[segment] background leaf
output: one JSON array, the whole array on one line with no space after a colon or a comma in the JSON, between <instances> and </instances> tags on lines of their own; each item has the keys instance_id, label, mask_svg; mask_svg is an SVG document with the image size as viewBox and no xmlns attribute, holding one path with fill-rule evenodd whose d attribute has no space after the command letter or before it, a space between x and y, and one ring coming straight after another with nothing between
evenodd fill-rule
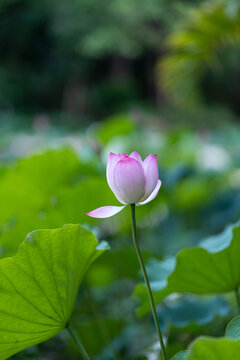
<instances>
[{"instance_id":1,"label":"background leaf","mask_svg":"<svg viewBox=\"0 0 240 360\"><path fill-rule=\"evenodd\" d=\"M206 294L215 294L233 291L240 285L240 265L239 260L240 244L239 240L240 234L240 224L237 223L226 228L224 232L208 239L201 243L199 247L185 249L179 252L176 258L176 264L174 269L169 276L169 271L172 267L172 261L163 263L168 265L168 271L163 272L166 276L164 282L162 270L162 263L154 262L155 270L153 289L155 293L155 298L158 303L168 295L175 292L181 293ZM138 312L141 316L149 310L149 304L145 287L142 283L136 287L135 295L141 298L142 302ZM159 270L157 273L156 268L159 263ZM159 276L159 282L156 280Z\"/></svg>"},{"instance_id":2,"label":"background leaf","mask_svg":"<svg viewBox=\"0 0 240 360\"><path fill-rule=\"evenodd\" d=\"M200 360L204 359L213 360L226 360L237 359L239 355L240 349L240 341L236 341L229 339L225 338L221 338L217 339L208 337L199 337L190 347L189 352L186 357L186 360Z\"/></svg>"},{"instance_id":3,"label":"background leaf","mask_svg":"<svg viewBox=\"0 0 240 360\"><path fill-rule=\"evenodd\" d=\"M226 337L233 339L240 339L240 316L234 318L228 325L226 329Z\"/></svg>"},{"instance_id":4,"label":"background leaf","mask_svg":"<svg viewBox=\"0 0 240 360\"><path fill-rule=\"evenodd\" d=\"M187 351L186 353L186 351L182 351L180 352L175 355L173 355L175 356L170 359L172 360L185 360L186 358Z\"/></svg>"},{"instance_id":5,"label":"background leaf","mask_svg":"<svg viewBox=\"0 0 240 360\"><path fill-rule=\"evenodd\" d=\"M226 331L226 337L218 338L204 337L200 337L191 344L188 350L177 354L171 360L200 360L204 359L213 360L225 360L238 359L240 350L240 317L238 316L231 321L228 325Z\"/></svg>"},{"instance_id":6,"label":"background leaf","mask_svg":"<svg viewBox=\"0 0 240 360\"><path fill-rule=\"evenodd\" d=\"M167 304L165 304L159 313L159 317L168 320L171 325L175 328L185 328L191 324L198 325L199 327L210 323L218 316L226 316L230 311L229 305L226 301L219 297L212 297L204 299L189 295L188 297L178 298Z\"/></svg>"},{"instance_id":7,"label":"background leaf","mask_svg":"<svg viewBox=\"0 0 240 360\"><path fill-rule=\"evenodd\" d=\"M42 209L51 194L59 186L70 182L79 166L79 162L76 153L75 153L69 149L62 149L58 151L48 151L21 160L13 166L7 169L1 178L0 195L0 202L2 206L0 208L0 223L3 223L11 218L11 216L15 216L23 212L27 209L32 211ZM21 186L15 185L17 184L21 184Z\"/></svg>"}]
</instances>

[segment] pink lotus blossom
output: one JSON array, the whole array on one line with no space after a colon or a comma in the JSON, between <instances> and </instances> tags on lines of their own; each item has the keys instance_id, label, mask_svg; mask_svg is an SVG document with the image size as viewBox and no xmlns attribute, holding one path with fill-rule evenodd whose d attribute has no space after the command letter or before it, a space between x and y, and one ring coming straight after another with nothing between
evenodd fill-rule
<instances>
[{"instance_id":1,"label":"pink lotus blossom","mask_svg":"<svg viewBox=\"0 0 240 360\"><path fill-rule=\"evenodd\" d=\"M134 151L129 156L125 154L118 154L110 153L107 166L107 178L108 184L116 197L124 206L104 206L85 214L91 217L98 218L105 218L110 217L118 213L128 204L145 205L156 197L161 186L161 182L158 177L158 168L156 155L149 154L143 162L140 155Z\"/></svg>"}]
</instances>

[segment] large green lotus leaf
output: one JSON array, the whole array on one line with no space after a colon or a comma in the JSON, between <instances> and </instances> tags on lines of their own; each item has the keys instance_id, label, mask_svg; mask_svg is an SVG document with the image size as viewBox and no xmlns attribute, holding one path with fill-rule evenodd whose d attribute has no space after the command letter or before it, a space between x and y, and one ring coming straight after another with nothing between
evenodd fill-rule
<instances>
[{"instance_id":1,"label":"large green lotus leaf","mask_svg":"<svg viewBox=\"0 0 240 360\"><path fill-rule=\"evenodd\" d=\"M187 351L176 354L171 360L228 360L239 359L240 349L240 317L238 316L229 323L226 330L226 337L219 338L207 337L200 337L192 343L189 347Z\"/></svg>"},{"instance_id":2,"label":"large green lotus leaf","mask_svg":"<svg viewBox=\"0 0 240 360\"><path fill-rule=\"evenodd\" d=\"M183 250L179 252L175 260L171 259L164 262L155 261L154 264L155 267L154 276L150 276L154 293L155 301L159 302L165 297L172 293L215 294L233 291L240 285L240 263L239 259L240 247L240 222L228 227L219 235L214 236L204 241L197 247ZM148 298L145 286L142 283L135 288L135 296L141 299L141 304L138 310L139 315L143 315L150 310ZM151 271L148 273L151 275Z\"/></svg>"},{"instance_id":3,"label":"large green lotus leaf","mask_svg":"<svg viewBox=\"0 0 240 360\"><path fill-rule=\"evenodd\" d=\"M72 151L68 149L64 149L57 151L50 151L21 160L14 166L4 171L4 172L0 179L0 201L1 205L0 210L0 224L9 221L10 217L17 215L26 209L41 209L45 204L52 192L55 191L57 186L71 181L79 166L79 162L76 154Z\"/></svg>"},{"instance_id":4,"label":"large green lotus leaf","mask_svg":"<svg viewBox=\"0 0 240 360\"><path fill-rule=\"evenodd\" d=\"M53 230L38 230L29 234L14 257L7 258L0 261L0 359L5 359L19 351L50 338L62 331L67 325L71 316L80 283L89 266L104 250L97 247L97 239L90 231L79 225L66 225L62 228Z\"/></svg>"}]
</instances>

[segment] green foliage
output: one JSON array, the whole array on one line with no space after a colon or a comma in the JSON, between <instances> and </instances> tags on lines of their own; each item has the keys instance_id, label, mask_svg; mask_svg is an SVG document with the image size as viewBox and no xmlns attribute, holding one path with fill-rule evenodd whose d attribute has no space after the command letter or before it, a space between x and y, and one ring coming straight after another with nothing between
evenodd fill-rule
<instances>
[{"instance_id":1,"label":"green foliage","mask_svg":"<svg viewBox=\"0 0 240 360\"><path fill-rule=\"evenodd\" d=\"M186 358L186 351L182 351L176 354L176 355L171 358L171 360L185 360Z\"/></svg>"},{"instance_id":2,"label":"green foliage","mask_svg":"<svg viewBox=\"0 0 240 360\"><path fill-rule=\"evenodd\" d=\"M216 294L234 291L240 286L240 271L238 254L240 250L240 244L239 240L240 232L240 223L228 227L224 232L219 235L214 236L202 242L199 247L181 250L175 260L168 261L163 264L154 263L155 267L155 271L153 289L155 293L155 299L158 303L165 297L172 293L178 292L181 293L206 294ZM141 298L142 303L137 312L142 315L149 310L149 304L146 290L144 285L141 284L136 287L135 295ZM166 270L163 275L161 269L166 266Z\"/></svg>"},{"instance_id":3,"label":"green foliage","mask_svg":"<svg viewBox=\"0 0 240 360\"><path fill-rule=\"evenodd\" d=\"M112 284L117 280L126 279L130 279L137 280L138 276L139 267L139 263L134 250L126 246L122 249L114 249L110 252L107 252L96 261L89 271L87 275L86 280L90 286L104 286ZM144 252L143 257L146 261L149 257L148 253Z\"/></svg>"},{"instance_id":4,"label":"green foliage","mask_svg":"<svg viewBox=\"0 0 240 360\"><path fill-rule=\"evenodd\" d=\"M224 181L224 176L220 178L216 178L210 174L202 175L204 176L191 177L177 184L176 185L172 192L172 200L176 209L184 209L188 211L193 211L194 208L198 208L203 206L207 203L212 201L215 195L216 188L220 188Z\"/></svg>"},{"instance_id":5,"label":"green foliage","mask_svg":"<svg viewBox=\"0 0 240 360\"><path fill-rule=\"evenodd\" d=\"M1 205L0 210L0 224L10 220L12 216L22 213L26 209L33 211L42 209L52 193L56 190L58 186L71 182L79 166L79 162L75 153L67 148L59 151L50 151L21 160L15 166L10 166L8 170L2 175L0 180L1 184L0 189L0 201Z\"/></svg>"},{"instance_id":6,"label":"green foliage","mask_svg":"<svg viewBox=\"0 0 240 360\"><path fill-rule=\"evenodd\" d=\"M100 125L98 130L96 133L96 137L103 143L107 143L113 138L117 136L126 135L130 134L133 130L134 129L134 125L132 119L128 115L124 114L118 114L108 119Z\"/></svg>"},{"instance_id":7,"label":"green foliage","mask_svg":"<svg viewBox=\"0 0 240 360\"><path fill-rule=\"evenodd\" d=\"M56 25L56 30L63 40L70 40L72 44L75 42L76 50L82 54L92 57L101 57L110 54L119 54L128 57L136 57L142 52L145 47L152 48L156 48L161 38L161 29L152 25L161 21L166 22L163 15L163 11L167 8L167 2L163 1L149 0L147 3L142 0L138 1L134 0L117 0L113 2L108 0L100 2L95 0L86 1L77 1L75 0L70 7L66 1L62 1L62 6L57 8ZM81 22L79 22L79 14L81 14Z\"/></svg>"},{"instance_id":8,"label":"green foliage","mask_svg":"<svg viewBox=\"0 0 240 360\"><path fill-rule=\"evenodd\" d=\"M85 213L97 207L105 205L119 205L119 203L110 189L105 179L105 168L104 173L98 162L98 167L92 159L85 163L79 160L75 152L68 149L54 151L47 151L19 161L11 167L5 168L0 179L0 198L2 206L0 208L0 256L4 257L13 255L20 244L21 238L24 238L32 229L43 228L53 228L62 226L62 224L71 222L78 223L83 223L87 222L92 225L99 221L95 219L88 218ZM127 214L127 209L120 215L119 219L125 219L121 223L121 228L129 230L130 226ZM148 211L144 206L139 212L141 218L148 216ZM109 222L116 222L117 226L118 219L114 219ZM157 203L149 206L158 206ZM22 184L17 187L16 184Z\"/></svg>"},{"instance_id":9,"label":"green foliage","mask_svg":"<svg viewBox=\"0 0 240 360\"><path fill-rule=\"evenodd\" d=\"M1 260L0 265L1 290L0 307L1 336L0 347L0 359L5 359L21 350L46 340L61 332L68 324L70 319L80 283L89 266L104 250L97 250L97 239L90 231L78 225L66 225L62 228L54 230L38 230L30 233L22 244L16 256Z\"/></svg>"},{"instance_id":10,"label":"green foliage","mask_svg":"<svg viewBox=\"0 0 240 360\"><path fill-rule=\"evenodd\" d=\"M224 61L223 48L229 53L232 49L236 57L240 49L240 11L239 2L234 0L231 1L225 0L223 1L213 1L202 4L198 7L193 9L181 20L181 24L173 33L169 35L166 41L166 46L170 51L158 64L159 80L166 90L173 96L175 100L181 103L187 104L197 101L201 96L201 82L206 74L210 71L216 74L222 73L226 69ZM229 78L235 78L229 74ZM234 71L237 72L237 66Z\"/></svg>"},{"instance_id":11,"label":"green foliage","mask_svg":"<svg viewBox=\"0 0 240 360\"><path fill-rule=\"evenodd\" d=\"M240 341L236 342L231 340L225 339L217 339L199 338L192 346L190 350L189 355L185 358L188 360L199 360L205 357L211 360L219 360L232 359L236 358L239 354L240 348Z\"/></svg>"},{"instance_id":12,"label":"green foliage","mask_svg":"<svg viewBox=\"0 0 240 360\"><path fill-rule=\"evenodd\" d=\"M155 124L153 114L141 114L141 126L138 118L136 127L131 118L122 114L109 118L100 125L69 136L59 132L52 138L44 132L38 132L37 136L51 147L56 146L56 138L60 144L72 141L80 153L67 149L46 151L14 161L11 156L19 157L22 145L19 141L19 134L7 134L8 141L2 143L1 151L3 162L0 172L0 195L2 202L0 213L0 249L2 258L16 253L21 238L34 229L57 228L66 223L84 223L100 237L111 242L112 250L105 253L92 264L78 294L71 321L84 346L94 359L111 360L120 357L133 360L156 356L158 351L155 346L154 327L150 314L137 322L134 310L137 305L130 296L140 277L138 260L132 246L130 235L129 208L113 218L103 220L87 218L86 212L102 205L120 205L107 185L105 172L106 160L110 151L129 153L136 149L145 157L150 151L158 154L159 174L163 185L156 199L147 205L137 208L138 235L145 262L149 260L148 269L155 298L164 300L157 312L165 335L168 359L178 351L187 349L193 338L202 334L215 341L215 336L222 336L225 325L236 312L236 300L232 288L238 284L239 223L234 225L221 235L199 244L199 240L222 230L225 225L239 219L239 130L237 125L225 124L218 128L209 128L207 136L201 131L197 132L190 127L191 122L206 117L208 110L194 115L194 111L188 112L189 126L177 126L180 117L184 117L184 112L161 113L173 126L166 129ZM74 360L78 358L77 349L64 331L62 335L13 357L17 359L40 359L51 356ZM149 309L144 285L137 286L143 301L139 313L146 314ZM228 112L212 109L210 116L216 120L228 118ZM61 316L61 308L54 294L54 286L50 286L51 302ZM225 292L231 292L223 296L194 296L185 292L203 294ZM38 275L40 265L32 255L29 260L36 262L36 279L40 282ZM64 327L67 317L64 315L62 324L56 324L56 333ZM56 320L58 315L48 307L50 315ZM200 349L210 349L213 345L204 343ZM25 266L29 271L25 276L31 278L30 264ZM32 144L36 133L27 136ZM47 279L47 285L53 280L50 274ZM27 295L31 288L26 281ZM219 340L237 341L226 337ZM47 307L45 299L39 305ZM16 273L16 285L20 286L18 279ZM14 154L10 151L14 142ZM78 269L82 258L78 257ZM57 267L58 262L54 261L53 268ZM37 144L31 145L35 152ZM172 256L182 249L178 256ZM59 283L59 292L63 289ZM118 120L123 122L118 127Z\"/></svg>"},{"instance_id":13,"label":"green foliage","mask_svg":"<svg viewBox=\"0 0 240 360\"><path fill-rule=\"evenodd\" d=\"M227 338L232 338L230 339L236 340L240 339L240 316L236 317L228 324L228 325L226 329L226 334L225 334Z\"/></svg>"},{"instance_id":14,"label":"green foliage","mask_svg":"<svg viewBox=\"0 0 240 360\"><path fill-rule=\"evenodd\" d=\"M229 339L221 338L217 339L204 337L201 337L194 342L190 347L188 352L184 355L183 360L201 360L205 358L211 360L218 360L235 359L239 355L240 347L240 341L234 341Z\"/></svg>"},{"instance_id":15,"label":"green foliage","mask_svg":"<svg viewBox=\"0 0 240 360\"><path fill-rule=\"evenodd\" d=\"M240 330L240 326L239 317L232 320L228 325L226 331L226 337L219 338L201 337L196 340L192 343L187 351L184 351L175 355L171 360L200 360L204 359L215 360L226 360L237 359L239 355L240 347L240 336L239 338Z\"/></svg>"},{"instance_id":16,"label":"green foliage","mask_svg":"<svg viewBox=\"0 0 240 360\"><path fill-rule=\"evenodd\" d=\"M85 164L79 161L76 153L69 149L63 149L56 151L46 151L38 155L22 159L14 165L5 169L0 179L0 225L1 256L6 256L13 255L20 244L21 238L23 238L34 228L50 228L59 227L63 224L73 222L77 223L86 221L86 212L97 205L101 206L104 203L116 203L116 199L107 185L106 181L101 178L95 166ZM95 195L98 191L100 186L102 188L97 200Z\"/></svg>"},{"instance_id":17,"label":"green foliage","mask_svg":"<svg viewBox=\"0 0 240 360\"><path fill-rule=\"evenodd\" d=\"M177 298L176 300L164 305L162 310L159 313L159 317L165 319L165 318L169 319L170 325L176 329L184 329L188 332L189 328L192 333L194 328L197 329L206 325L210 323L218 316L224 317L228 314L230 310L229 306L226 301L221 298L217 297L212 297L204 299L200 299L192 296L190 297Z\"/></svg>"},{"instance_id":18,"label":"green foliage","mask_svg":"<svg viewBox=\"0 0 240 360\"><path fill-rule=\"evenodd\" d=\"M105 318L100 316L96 319L92 318L90 321L81 323L81 319L76 318L75 320L76 324L76 328L79 328L79 322L81 325L81 329L79 332L79 338L81 338L84 346L89 349L89 352L96 355L101 353L110 341L117 337L121 332L123 328L124 323L121 319ZM84 336L81 335L84 334Z\"/></svg>"},{"instance_id":19,"label":"green foliage","mask_svg":"<svg viewBox=\"0 0 240 360\"><path fill-rule=\"evenodd\" d=\"M1 1L0 8L0 36L1 50L0 73L1 78L0 89L0 108L9 111L12 115L12 109L30 112L65 112L69 115L66 119L62 118L56 121L79 123L79 119L75 115L80 115L85 121L90 119L84 115L99 116L99 112L109 115L113 109L118 111L120 106L124 110L136 102L148 100L149 95L152 91L152 69L154 65L155 58L168 31L189 7L189 2L178 0L171 3L166 0L150 0L146 2L142 0L71 0L48 1L24 0ZM134 60L141 59L140 67ZM31 115L25 122L32 123Z\"/></svg>"}]
</instances>

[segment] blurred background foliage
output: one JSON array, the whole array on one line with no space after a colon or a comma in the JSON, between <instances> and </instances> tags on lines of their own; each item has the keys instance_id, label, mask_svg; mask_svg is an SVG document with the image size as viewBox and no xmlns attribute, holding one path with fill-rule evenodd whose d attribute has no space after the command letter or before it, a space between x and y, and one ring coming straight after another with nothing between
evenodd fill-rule
<instances>
[{"instance_id":1,"label":"blurred background foliage","mask_svg":"<svg viewBox=\"0 0 240 360\"><path fill-rule=\"evenodd\" d=\"M162 0L70 0L2 0L0 5L0 258L14 255L27 234L35 229L60 227L66 223L83 223L95 232L100 239L108 240L112 247L90 269L80 290L73 319L76 328L90 354L97 360L140 359L157 360L157 342L154 336L154 326L149 314L139 320L136 311L139 300L132 297L136 284L142 281L137 260L131 244L129 209L112 218L100 221L86 217L84 213L99 206L119 204L105 182L105 168L109 152L140 152L144 158L150 152L158 154L159 174L163 184L158 197L146 206L137 208L137 217L140 241L150 272L158 276L157 263L176 254L178 250L199 244L205 237L222 231L226 225L240 218L240 144L239 140L240 88L239 75L240 6L237 0L208 1L176 0L172 1ZM236 313L235 298L230 294L219 296L194 296L181 294L170 296L157 308L167 341L167 351L170 356L185 348L199 334L222 336L228 320ZM13 359L78 359L75 346L64 332L50 341L16 355ZM161 274L166 275L167 268L161 267Z\"/></svg>"},{"instance_id":2,"label":"blurred background foliage","mask_svg":"<svg viewBox=\"0 0 240 360\"><path fill-rule=\"evenodd\" d=\"M239 99L237 93L239 93L239 73L238 62L240 51L240 6L238 1L210 1L190 11L188 15L167 38L166 45L170 52L159 63L160 82L162 80L166 89L173 95L178 102L198 102L200 97L208 103L217 102L230 104L237 111L239 111ZM223 86L225 91L220 90ZM184 87L181 85L185 83Z\"/></svg>"}]
</instances>

